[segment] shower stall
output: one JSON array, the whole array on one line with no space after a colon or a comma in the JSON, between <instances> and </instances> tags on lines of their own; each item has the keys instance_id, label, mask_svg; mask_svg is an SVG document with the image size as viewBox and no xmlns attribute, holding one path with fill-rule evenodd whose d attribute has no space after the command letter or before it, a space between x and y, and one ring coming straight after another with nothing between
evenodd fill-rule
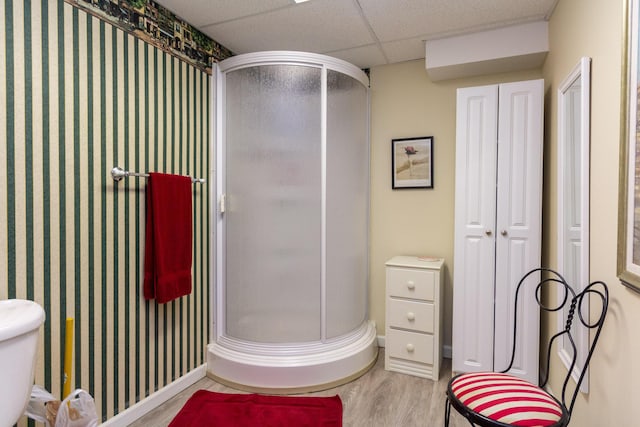
<instances>
[{"instance_id":1,"label":"shower stall","mask_svg":"<svg viewBox=\"0 0 640 427\"><path fill-rule=\"evenodd\" d=\"M214 72L215 126L215 146L216 206L212 217L216 225L214 234L216 271L212 286L212 335L208 350L208 375L237 388L285 393L316 390L344 383L362 374L376 361L377 349L375 324L368 319L368 209L369 203L368 78L359 68L329 56L297 52L262 52L235 56L216 65Z\"/></svg>"}]
</instances>

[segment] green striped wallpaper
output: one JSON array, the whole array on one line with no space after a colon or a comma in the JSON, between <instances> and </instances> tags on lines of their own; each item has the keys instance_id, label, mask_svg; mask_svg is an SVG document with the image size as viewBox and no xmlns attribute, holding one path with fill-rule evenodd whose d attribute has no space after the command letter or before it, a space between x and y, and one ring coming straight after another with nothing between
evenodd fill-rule
<instances>
[{"instance_id":1,"label":"green striped wallpaper","mask_svg":"<svg viewBox=\"0 0 640 427\"><path fill-rule=\"evenodd\" d=\"M47 319L40 335L36 381L57 396L62 394L65 322L67 317L75 318L72 386L86 389L94 396L98 412L104 421L205 362L208 333L209 229L207 184L193 186L193 294L162 306L142 299L141 289L144 265L145 179L129 178L116 185L108 174L115 165L134 171L156 171L208 178L210 81L205 73L60 0L0 0L0 112L0 298L32 298L45 308Z\"/></svg>"}]
</instances>

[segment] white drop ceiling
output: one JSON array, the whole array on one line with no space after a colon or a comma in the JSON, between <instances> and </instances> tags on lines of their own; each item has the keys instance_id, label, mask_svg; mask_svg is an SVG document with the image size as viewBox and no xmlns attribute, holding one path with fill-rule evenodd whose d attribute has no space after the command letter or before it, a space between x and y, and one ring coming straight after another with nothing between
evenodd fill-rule
<instances>
[{"instance_id":1,"label":"white drop ceiling","mask_svg":"<svg viewBox=\"0 0 640 427\"><path fill-rule=\"evenodd\" d=\"M345 60L363 68L423 58L425 54L425 41L537 21L548 20L559 0L311 0L297 5L291 0L159 0L160 3L236 54L268 50L294 50L326 54Z\"/></svg>"}]
</instances>

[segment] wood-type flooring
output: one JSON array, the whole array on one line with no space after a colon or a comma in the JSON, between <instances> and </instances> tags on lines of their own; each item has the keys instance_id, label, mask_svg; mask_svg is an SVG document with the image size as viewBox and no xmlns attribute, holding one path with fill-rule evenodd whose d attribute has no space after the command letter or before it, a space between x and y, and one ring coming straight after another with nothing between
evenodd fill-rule
<instances>
[{"instance_id":1,"label":"wood-type flooring","mask_svg":"<svg viewBox=\"0 0 640 427\"><path fill-rule=\"evenodd\" d=\"M343 402L343 427L428 427L444 425L444 406L446 385L451 376L451 360L445 358L438 382L384 370L384 349L381 348L375 365L364 375L349 383L323 391L304 394L314 396L330 396L338 394ZM204 378L133 423L131 427L167 426L188 399L195 391L202 389L226 393L245 393L220 384L209 378ZM452 410L450 427L470 426L465 420Z\"/></svg>"}]
</instances>

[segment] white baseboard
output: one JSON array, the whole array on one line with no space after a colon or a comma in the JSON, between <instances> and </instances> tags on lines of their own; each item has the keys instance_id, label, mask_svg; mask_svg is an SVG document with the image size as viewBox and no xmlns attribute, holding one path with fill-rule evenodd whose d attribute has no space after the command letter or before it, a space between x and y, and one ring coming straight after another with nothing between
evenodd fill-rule
<instances>
[{"instance_id":1,"label":"white baseboard","mask_svg":"<svg viewBox=\"0 0 640 427\"><path fill-rule=\"evenodd\" d=\"M443 357L451 359L452 357L452 349L451 345L443 345ZM379 335L378 334L377 339L378 347L383 348L385 347L385 336Z\"/></svg>"},{"instance_id":2,"label":"white baseboard","mask_svg":"<svg viewBox=\"0 0 640 427\"><path fill-rule=\"evenodd\" d=\"M154 393L102 424L103 427L124 427L132 423L190 386L206 376L206 369L207 365L203 364Z\"/></svg>"}]
</instances>

